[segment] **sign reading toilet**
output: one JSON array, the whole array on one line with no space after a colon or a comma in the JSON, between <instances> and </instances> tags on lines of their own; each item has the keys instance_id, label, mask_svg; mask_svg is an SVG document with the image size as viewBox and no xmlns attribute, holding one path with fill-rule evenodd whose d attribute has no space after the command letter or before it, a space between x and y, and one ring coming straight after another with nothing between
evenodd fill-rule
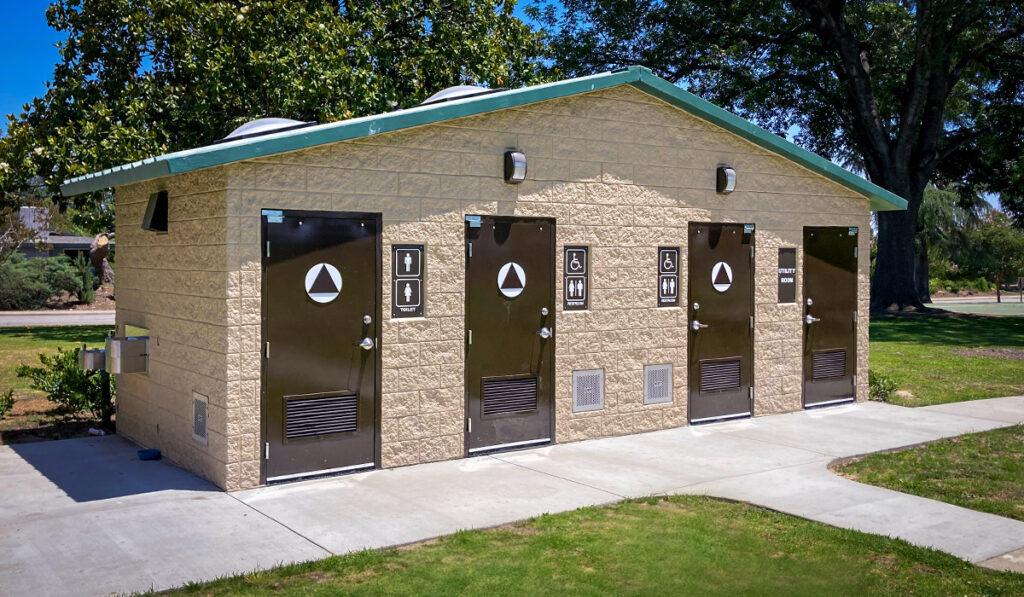
<instances>
[{"instance_id":1,"label":"sign reading toilet","mask_svg":"<svg viewBox=\"0 0 1024 597\"><path fill-rule=\"evenodd\" d=\"M424 245L392 245L392 318L422 317L424 312L424 265L425 249Z\"/></svg>"},{"instance_id":2,"label":"sign reading toilet","mask_svg":"<svg viewBox=\"0 0 1024 597\"><path fill-rule=\"evenodd\" d=\"M589 306L589 249L585 246L566 246L564 250L563 279L563 310L586 310Z\"/></svg>"}]
</instances>

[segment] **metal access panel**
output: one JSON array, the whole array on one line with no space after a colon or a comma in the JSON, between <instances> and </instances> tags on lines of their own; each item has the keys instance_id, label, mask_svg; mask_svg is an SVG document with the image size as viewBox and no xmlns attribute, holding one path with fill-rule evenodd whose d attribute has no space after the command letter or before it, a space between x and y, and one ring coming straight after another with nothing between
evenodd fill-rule
<instances>
[{"instance_id":1,"label":"metal access panel","mask_svg":"<svg viewBox=\"0 0 1024 597\"><path fill-rule=\"evenodd\" d=\"M803 276L804 317L803 352L803 403L805 407L823 406L855 400L857 305L858 228L854 227L805 227L803 239L804 247Z\"/></svg>"},{"instance_id":2,"label":"metal access panel","mask_svg":"<svg viewBox=\"0 0 1024 597\"><path fill-rule=\"evenodd\" d=\"M688 256L688 304L689 324L688 341L688 414L691 424L747 416L753 413L753 281L754 225L748 224L692 223L689 227Z\"/></svg>"},{"instance_id":3,"label":"metal access panel","mask_svg":"<svg viewBox=\"0 0 1024 597\"><path fill-rule=\"evenodd\" d=\"M381 306L381 217L377 214L264 210L262 220L262 363L263 481L270 482L372 467L379 461L379 326Z\"/></svg>"},{"instance_id":4,"label":"metal access panel","mask_svg":"<svg viewBox=\"0 0 1024 597\"><path fill-rule=\"evenodd\" d=\"M553 220L512 217L466 216L466 446L467 454L548 442L553 436L553 396L555 273L555 228Z\"/></svg>"}]
</instances>

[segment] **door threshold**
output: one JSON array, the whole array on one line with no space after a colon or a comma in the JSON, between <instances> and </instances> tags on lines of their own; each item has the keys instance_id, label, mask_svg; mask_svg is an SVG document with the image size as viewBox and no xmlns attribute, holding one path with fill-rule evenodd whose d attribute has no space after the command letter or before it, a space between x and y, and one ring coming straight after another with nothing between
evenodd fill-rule
<instances>
[{"instance_id":1,"label":"door threshold","mask_svg":"<svg viewBox=\"0 0 1024 597\"><path fill-rule=\"evenodd\" d=\"M746 412L733 414L695 419L689 421L690 425L699 424L703 424L717 422L722 422L735 419L751 417L752 413L750 411Z\"/></svg>"},{"instance_id":2,"label":"door threshold","mask_svg":"<svg viewBox=\"0 0 1024 597\"><path fill-rule=\"evenodd\" d=\"M812 409L816 408L829 406L833 406L855 402L855 397L849 397L845 398L827 401L817 402L803 405L805 409Z\"/></svg>"},{"instance_id":3,"label":"door threshold","mask_svg":"<svg viewBox=\"0 0 1024 597\"><path fill-rule=\"evenodd\" d=\"M478 453L497 451L513 448L524 447L547 443L551 443L551 438L543 438L539 439L521 441L469 449L468 451L470 455Z\"/></svg>"},{"instance_id":4,"label":"door threshold","mask_svg":"<svg viewBox=\"0 0 1024 597\"><path fill-rule=\"evenodd\" d=\"M269 484L280 482L291 481L338 474L365 470L373 468L375 465L373 462L361 464L322 470L269 477L265 481Z\"/></svg>"}]
</instances>

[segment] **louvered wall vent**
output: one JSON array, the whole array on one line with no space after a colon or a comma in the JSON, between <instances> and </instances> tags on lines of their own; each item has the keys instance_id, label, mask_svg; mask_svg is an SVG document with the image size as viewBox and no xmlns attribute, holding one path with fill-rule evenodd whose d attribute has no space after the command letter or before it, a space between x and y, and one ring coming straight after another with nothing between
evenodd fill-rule
<instances>
[{"instance_id":1,"label":"louvered wall vent","mask_svg":"<svg viewBox=\"0 0 1024 597\"><path fill-rule=\"evenodd\" d=\"M193 391L192 396L193 400L192 405L192 436L195 441L204 445L208 445L208 397Z\"/></svg>"},{"instance_id":2,"label":"louvered wall vent","mask_svg":"<svg viewBox=\"0 0 1024 597\"><path fill-rule=\"evenodd\" d=\"M741 384L740 365L740 359L723 361L700 362L700 392L706 392L720 391L739 388Z\"/></svg>"},{"instance_id":3,"label":"louvered wall vent","mask_svg":"<svg viewBox=\"0 0 1024 597\"><path fill-rule=\"evenodd\" d=\"M530 378L484 380L482 390L483 412L484 416L524 412L536 410L537 406L537 380L534 376Z\"/></svg>"},{"instance_id":4,"label":"louvered wall vent","mask_svg":"<svg viewBox=\"0 0 1024 597\"><path fill-rule=\"evenodd\" d=\"M573 412L583 412L599 410L604 408L604 369L595 369L574 371L572 379L573 399Z\"/></svg>"},{"instance_id":5,"label":"louvered wall vent","mask_svg":"<svg viewBox=\"0 0 1024 597\"><path fill-rule=\"evenodd\" d=\"M661 364L659 365L646 365L644 368L644 404L655 404L668 403L672 402L673 397L672 390L673 392L672 364Z\"/></svg>"},{"instance_id":6,"label":"louvered wall vent","mask_svg":"<svg viewBox=\"0 0 1024 597\"><path fill-rule=\"evenodd\" d=\"M819 351L813 353L812 358L812 379L816 380L841 377L845 376L846 370L846 351L842 349L837 350Z\"/></svg>"},{"instance_id":7,"label":"louvered wall vent","mask_svg":"<svg viewBox=\"0 0 1024 597\"><path fill-rule=\"evenodd\" d=\"M293 398L285 397L285 431L288 439L357 431L358 400L355 394L334 395L305 398Z\"/></svg>"}]
</instances>

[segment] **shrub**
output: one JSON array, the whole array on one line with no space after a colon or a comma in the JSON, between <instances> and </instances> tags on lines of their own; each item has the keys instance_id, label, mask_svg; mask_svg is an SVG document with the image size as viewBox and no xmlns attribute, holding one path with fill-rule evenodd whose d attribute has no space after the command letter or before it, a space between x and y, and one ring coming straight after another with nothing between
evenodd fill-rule
<instances>
[{"instance_id":1,"label":"shrub","mask_svg":"<svg viewBox=\"0 0 1024 597\"><path fill-rule=\"evenodd\" d=\"M85 256L80 254L73 263L79 275L81 284L81 289L78 293L79 301L86 304L90 304L94 302L98 285L98 280L91 263Z\"/></svg>"},{"instance_id":2,"label":"shrub","mask_svg":"<svg viewBox=\"0 0 1024 597\"><path fill-rule=\"evenodd\" d=\"M37 367L19 365L17 369L18 377L27 378L33 388L44 392L50 400L56 404L59 413L65 415L74 415L86 410L109 427L114 410L111 393L105 392L104 386L107 382L108 377L96 371L84 371L78 365L79 348L67 350L58 347L56 355L43 353L39 355L41 366Z\"/></svg>"},{"instance_id":3,"label":"shrub","mask_svg":"<svg viewBox=\"0 0 1024 597\"><path fill-rule=\"evenodd\" d=\"M77 295L82 289L82 277L67 257L56 257L27 259L20 255L14 255L7 261L0 265L0 310L21 310L42 308L49 298L63 291Z\"/></svg>"},{"instance_id":4,"label":"shrub","mask_svg":"<svg viewBox=\"0 0 1024 597\"><path fill-rule=\"evenodd\" d=\"M895 381L889 377L869 369L868 373L869 389L869 399L887 403L897 389L897 385Z\"/></svg>"},{"instance_id":5,"label":"shrub","mask_svg":"<svg viewBox=\"0 0 1024 597\"><path fill-rule=\"evenodd\" d=\"M6 417L12 409L14 404L13 391L13 387L0 395L0 420Z\"/></svg>"}]
</instances>

